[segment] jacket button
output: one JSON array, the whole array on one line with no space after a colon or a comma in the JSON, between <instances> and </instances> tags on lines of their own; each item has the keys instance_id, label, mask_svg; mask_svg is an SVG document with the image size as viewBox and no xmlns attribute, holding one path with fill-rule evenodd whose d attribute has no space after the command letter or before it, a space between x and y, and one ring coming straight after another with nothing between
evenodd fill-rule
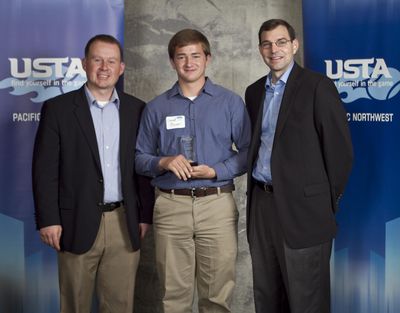
<instances>
[{"instance_id":1,"label":"jacket button","mask_svg":"<svg viewBox=\"0 0 400 313\"><path fill-rule=\"evenodd\" d=\"M98 181L99 183L103 183L103 179L99 179Z\"/></svg>"}]
</instances>

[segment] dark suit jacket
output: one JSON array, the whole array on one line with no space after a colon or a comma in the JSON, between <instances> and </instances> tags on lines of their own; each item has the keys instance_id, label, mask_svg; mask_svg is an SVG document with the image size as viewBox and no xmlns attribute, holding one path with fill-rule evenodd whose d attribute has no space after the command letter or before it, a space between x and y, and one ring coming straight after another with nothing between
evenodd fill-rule
<instances>
[{"instance_id":1,"label":"dark suit jacket","mask_svg":"<svg viewBox=\"0 0 400 313\"><path fill-rule=\"evenodd\" d=\"M345 111L336 88L331 80L324 76L302 68L295 64L288 79L280 108L276 129L271 157L271 169L274 192L274 197L284 235L289 246L293 248L301 248L310 246L330 240L335 236L336 230L335 213L337 209L337 203L343 192L350 173L353 156L351 140ZM265 94L266 75L247 88L245 98L252 124L253 133L248 158L247 229L252 227L251 197L254 184L252 180L252 171L257 158L260 142L262 113Z\"/></svg>"},{"instance_id":2,"label":"dark suit jacket","mask_svg":"<svg viewBox=\"0 0 400 313\"><path fill-rule=\"evenodd\" d=\"M36 221L38 229L52 225L62 225L61 249L79 254L89 251L97 235L102 213L97 205L103 201L104 186L100 160L94 126L83 86L81 89L56 97L45 102L42 107L41 118L35 141L33 161L33 188L35 204ZM152 223L152 195L148 178L143 178L143 183L139 184L134 169L136 135L140 117L145 102L119 91L120 105L119 111L120 119L120 161L122 190L127 222L133 251L140 248L140 243L138 222ZM140 187L145 189L138 193Z\"/></svg>"}]
</instances>

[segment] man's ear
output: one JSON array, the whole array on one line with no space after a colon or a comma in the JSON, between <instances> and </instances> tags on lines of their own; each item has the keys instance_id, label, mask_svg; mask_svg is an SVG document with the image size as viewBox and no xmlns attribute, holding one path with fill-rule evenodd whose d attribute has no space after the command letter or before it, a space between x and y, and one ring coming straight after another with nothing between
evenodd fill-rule
<instances>
[{"instance_id":1,"label":"man's ear","mask_svg":"<svg viewBox=\"0 0 400 313\"><path fill-rule=\"evenodd\" d=\"M293 49L293 54L296 54L299 48L299 43L297 39L295 38L292 43Z\"/></svg>"},{"instance_id":2,"label":"man's ear","mask_svg":"<svg viewBox=\"0 0 400 313\"><path fill-rule=\"evenodd\" d=\"M176 67L173 59L171 57L169 60L172 68L175 70L176 70Z\"/></svg>"},{"instance_id":3,"label":"man's ear","mask_svg":"<svg viewBox=\"0 0 400 313\"><path fill-rule=\"evenodd\" d=\"M125 67L126 67L124 62L121 62L120 65L120 71L119 75L121 76L124 72L125 71Z\"/></svg>"},{"instance_id":4,"label":"man's ear","mask_svg":"<svg viewBox=\"0 0 400 313\"><path fill-rule=\"evenodd\" d=\"M211 58L211 54L207 54L209 55L206 55L206 66L208 66L211 61L212 57Z\"/></svg>"}]
</instances>

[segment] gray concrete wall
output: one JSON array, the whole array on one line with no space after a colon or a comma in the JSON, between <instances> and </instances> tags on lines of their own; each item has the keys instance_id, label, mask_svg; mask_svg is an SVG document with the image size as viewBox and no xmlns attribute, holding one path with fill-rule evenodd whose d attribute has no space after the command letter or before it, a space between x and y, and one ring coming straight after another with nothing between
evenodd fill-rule
<instances>
[{"instance_id":1,"label":"gray concrete wall","mask_svg":"<svg viewBox=\"0 0 400 313\"><path fill-rule=\"evenodd\" d=\"M207 74L213 81L226 87L243 96L246 86L267 73L268 69L264 64L259 54L257 33L262 22L271 18L283 18L293 25L297 32L301 44L302 42L302 19L301 0L256 0L250 1L225 0L125 0L125 62L127 66L125 73L125 91L147 101L171 87L176 80L176 74L169 64L167 46L172 35L183 28L194 28L203 32L208 38L211 44L212 61L207 70ZM245 177L240 177L236 182L235 196L240 214L239 225L239 251L237 265L237 282L232 305L232 313L254 313L251 264L246 238L245 223ZM152 233L145 240L141 253L141 261L138 274L135 302L135 313L161 313L160 291L155 267L153 238ZM296 60L302 65L302 48Z\"/></svg>"}]
</instances>

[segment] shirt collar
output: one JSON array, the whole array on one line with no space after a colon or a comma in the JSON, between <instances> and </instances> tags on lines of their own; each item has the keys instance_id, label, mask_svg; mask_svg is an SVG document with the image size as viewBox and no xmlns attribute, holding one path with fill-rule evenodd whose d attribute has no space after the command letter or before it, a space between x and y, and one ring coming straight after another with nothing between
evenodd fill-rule
<instances>
[{"instance_id":1,"label":"shirt collar","mask_svg":"<svg viewBox=\"0 0 400 313\"><path fill-rule=\"evenodd\" d=\"M292 61L288 68L275 85L279 83L280 82L284 85L286 85L288 78L292 70L294 65L294 61ZM271 77L272 79L272 75L270 72L267 76L266 82L265 85L266 89L267 87L271 88L273 84L272 85Z\"/></svg>"},{"instance_id":2,"label":"shirt collar","mask_svg":"<svg viewBox=\"0 0 400 313\"><path fill-rule=\"evenodd\" d=\"M209 96L213 96L216 94L217 90L217 88L215 84L207 77L204 85L202 88L201 93L205 93L211 95ZM184 97L179 86L179 84L180 83L176 82L169 91L168 94L168 98L171 98L175 96L180 95L183 97Z\"/></svg>"},{"instance_id":3,"label":"shirt collar","mask_svg":"<svg viewBox=\"0 0 400 313\"><path fill-rule=\"evenodd\" d=\"M97 102L95 98L88 88L87 87L86 83L84 87L85 92L89 105L93 105L97 106ZM115 88L114 88L113 92L109 101L109 103L114 103L116 106L118 110L120 105L120 100L117 92Z\"/></svg>"}]
</instances>

